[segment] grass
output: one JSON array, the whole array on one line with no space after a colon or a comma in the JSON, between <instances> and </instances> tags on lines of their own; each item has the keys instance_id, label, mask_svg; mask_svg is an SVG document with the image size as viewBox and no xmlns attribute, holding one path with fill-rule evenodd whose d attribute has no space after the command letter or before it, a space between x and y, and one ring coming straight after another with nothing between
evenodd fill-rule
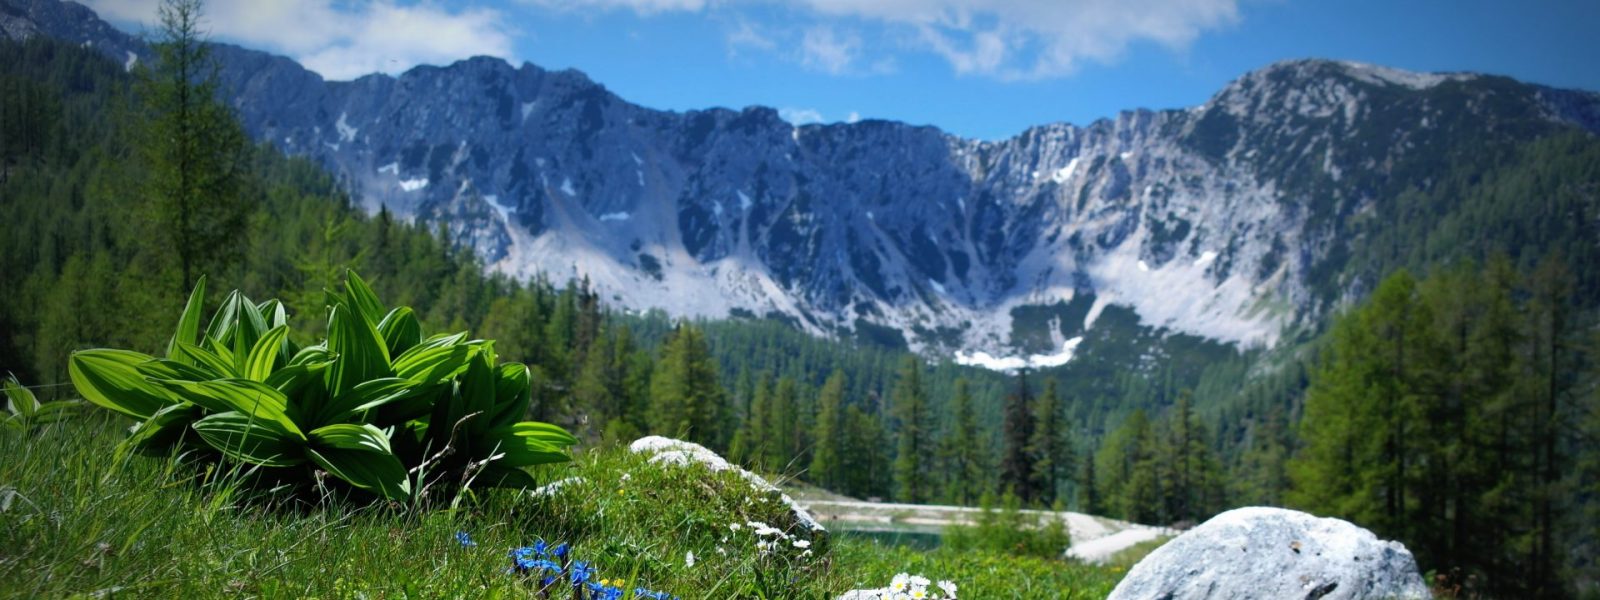
<instances>
[{"instance_id":1,"label":"grass","mask_svg":"<svg viewBox=\"0 0 1600 600\"><path fill-rule=\"evenodd\" d=\"M39 598L94 597L498 598L534 597L532 584L508 573L507 550L539 539L572 542L575 557L593 561L599 576L692 598L833 598L847 589L884 586L896 572L908 571L959 583L964 598L1104 598L1121 575L1118 571L1063 561L972 551L917 551L850 537L808 536L774 494L756 493L735 474L657 465L619 449L587 452L574 463L537 472L541 482L576 477L545 497L508 491L464 496L430 512L405 512L385 506L329 502L311 508L271 494L250 493L230 474L195 467L171 457L116 456L125 420L89 410L84 417L48 427L36 435L0 434L0 597ZM779 552L760 554L749 526L733 531L728 524L759 520L812 543L809 549L786 543ZM469 532L478 546L464 548L455 540L456 531Z\"/></svg>"}]
</instances>

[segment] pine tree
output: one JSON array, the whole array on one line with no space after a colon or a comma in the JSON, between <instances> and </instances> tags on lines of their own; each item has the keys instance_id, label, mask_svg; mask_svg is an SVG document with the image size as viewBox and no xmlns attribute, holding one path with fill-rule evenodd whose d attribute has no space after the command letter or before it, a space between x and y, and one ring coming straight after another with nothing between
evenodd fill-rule
<instances>
[{"instance_id":1,"label":"pine tree","mask_svg":"<svg viewBox=\"0 0 1600 600\"><path fill-rule=\"evenodd\" d=\"M651 429L655 433L699 443L715 450L722 450L724 442L717 413L723 402L716 366L701 330L687 324L679 324L663 346L657 368L651 380Z\"/></svg>"},{"instance_id":2,"label":"pine tree","mask_svg":"<svg viewBox=\"0 0 1600 600\"><path fill-rule=\"evenodd\" d=\"M179 263L175 290L187 290L201 273L236 264L244 253L250 204L242 195L249 150L246 135L227 107L217 100L219 82L216 65L200 29L203 11L200 0L164 0L159 8L160 38L153 46L157 56L152 69L141 69L138 88L146 113L139 153L147 169L145 193Z\"/></svg>"},{"instance_id":3,"label":"pine tree","mask_svg":"<svg viewBox=\"0 0 1600 600\"><path fill-rule=\"evenodd\" d=\"M1037 504L1048 505L1056 502L1058 489L1067 475L1071 474L1072 459L1066 434L1062 408L1057 389L1057 383L1054 377L1046 380L1044 389L1037 401L1034 411L1034 428L1028 447L1034 461L1031 487L1038 493Z\"/></svg>"},{"instance_id":4,"label":"pine tree","mask_svg":"<svg viewBox=\"0 0 1600 600\"><path fill-rule=\"evenodd\" d=\"M1027 382L1027 374L1024 370L1018 376L1016 390L1007 397L1003 418L1002 447L999 478L999 491L1003 494L1008 492L1016 494L1024 503L1031 503L1038 497L1033 485L1033 457L1030 452L1029 443L1032 439L1034 430L1033 415L1033 398Z\"/></svg>"},{"instance_id":5,"label":"pine tree","mask_svg":"<svg viewBox=\"0 0 1600 600\"><path fill-rule=\"evenodd\" d=\"M929 465L929 451L935 446L930 438L932 430L927 402L921 381L921 369L915 357L907 356L903 360L893 394L893 408L898 421L897 436L897 451L893 467L896 497L900 502L919 503L927 500L931 491L931 483L927 469Z\"/></svg>"},{"instance_id":6,"label":"pine tree","mask_svg":"<svg viewBox=\"0 0 1600 600\"><path fill-rule=\"evenodd\" d=\"M773 437L772 423L773 385L770 373L762 372L750 392L750 404L748 412L732 442L730 453L735 459L757 469L765 469L773 466L769 461L769 457L772 453Z\"/></svg>"},{"instance_id":7,"label":"pine tree","mask_svg":"<svg viewBox=\"0 0 1600 600\"><path fill-rule=\"evenodd\" d=\"M964 377L955 380L954 394L951 407L952 425L944 441L944 449L946 480L946 500L962 506L972 506L984 493L982 482L986 479L983 441L978 426L969 383Z\"/></svg>"},{"instance_id":8,"label":"pine tree","mask_svg":"<svg viewBox=\"0 0 1600 600\"><path fill-rule=\"evenodd\" d=\"M779 379L771 397L771 404L767 427L770 439L765 445L767 452L764 462L767 468L786 473L796 466L800 451L799 400L798 383L793 377L785 376Z\"/></svg>"},{"instance_id":9,"label":"pine tree","mask_svg":"<svg viewBox=\"0 0 1600 600\"><path fill-rule=\"evenodd\" d=\"M836 371L829 376L820 393L818 414L815 432L815 447L808 470L809 480L827 489L839 489L843 482L844 419L844 399L845 377L841 371Z\"/></svg>"}]
</instances>

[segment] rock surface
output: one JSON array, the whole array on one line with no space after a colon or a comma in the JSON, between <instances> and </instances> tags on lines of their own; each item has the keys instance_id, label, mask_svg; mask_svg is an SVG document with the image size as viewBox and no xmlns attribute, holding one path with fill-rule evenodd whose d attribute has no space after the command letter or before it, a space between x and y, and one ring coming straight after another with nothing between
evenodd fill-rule
<instances>
[{"instance_id":1,"label":"rock surface","mask_svg":"<svg viewBox=\"0 0 1600 600\"><path fill-rule=\"evenodd\" d=\"M810 530L814 535L826 533L826 529L804 508L798 505L794 500L764 478L729 462L714 452L698 444L659 436L648 436L637 440L630 445L630 451L649 456L650 463L663 463L684 466L694 464L701 464L713 471L731 470L749 482L752 488L758 491L778 494L783 502L790 508L796 523Z\"/></svg>"},{"instance_id":2,"label":"rock surface","mask_svg":"<svg viewBox=\"0 0 1600 600\"><path fill-rule=\"evenodd\" d=\"M1343 520L1317 517L1302 512L1268 507L1248 507L1225 512L1162 546L1137 564L1111 594L1110 599L1185 598L1277 598L1286 599L1425 598L1429 596L1411 553L1399 542L1379 540L1373 533Z\"/></svg>"}]
</instances>

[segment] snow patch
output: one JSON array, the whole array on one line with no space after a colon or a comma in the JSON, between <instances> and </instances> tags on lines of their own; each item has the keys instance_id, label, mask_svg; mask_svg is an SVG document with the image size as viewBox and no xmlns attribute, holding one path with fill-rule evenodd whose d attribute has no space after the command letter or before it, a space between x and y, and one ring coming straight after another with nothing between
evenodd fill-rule
<instances>
[{"instance_id":1,"label":"snow patch","mask_svg":"<svg viewBox=\"0 0 1600 600\"><path fill-rule=\"evenodd\" d=\"M1139 270L1143 272L1149 272L1150 268L1146 262L1140 259L1137 264Z\"/></svg>"},{"instance_id":2,"label":"snow patch","mask_svg":"<svg viewBox=\"0 0 1600 600\"><path fill-rule=\"evenodd\" d=\"M499 214L504 222L510 223L510 213L516 212L516 208L501 204L497 195L487 195L482 198L489 203Z\"/></svg>"},{"instance_id":3,"label":"snow patch","mask_svg":"<svg viewBox=\"0 0 1600 600\"><path fill-rule=\"evenodd\" d=\"M340 138L341 143L354 142L358 129L348 124L347 119L347 113L342 112L336 123L336 129Z\"/></svg>"},{"instance_id":4,"label":"snow patch","mask_svg":"<svg viewBox=\"0 0 1600 600\"><path fill-rule=\"evenodd\" d=\"M1079 163L1079 158L1075 157L1069 161L1067 165L1056 171L1052 174L1052 179L1055 183L1060 184L1066 182L1072 175Z\"/></svg>"},{"instance_id":5,"label":"snow patch","mask_svg":"<svg viewBox=\"0 0 1600 600\"><path fill-rule=\"evenodd\" d=\"M393 162L376 169L379 174L386 173L398 175L398 162Z\"/></svg>"},{"instance_id":6,"label":"snow patch","mask_svg":"<svg viewBox=\"0 0 1600 600\"><path fill-rule=\"evenodd\" d=\"M638 185L641 187L645 187L645 180L643 175L642 170L636 170L636 174Z\"/></svg>"},{"instance_id":7,"label":"snow patch","mask_svg":"<svg viewBox=\"0 0 1600 600\"><path fill-rule=\"evenodd\" d=\"M138 58L134 52L130 51L126 51L126 59L124 65L125 72L131 72L132 68L136 65Z\"/></svg>"},{"instance_id":8,"label":"snow patch","mask_svg":"<svg viewBox=\"0 0 1600 600\"><path fill-rule=\"evenodd\" d=\"M643 166L643 161L636 153L630 152L631 158L636 164L636 166Z\"/></svg>"},{"instance_id":9,"label":"snow patch","mask_svg":"<svg viewBox=\"0 0 1600 600\"><path fill-rule=\"evenodd\" d=\"M928 281L929 285L934 288L938 294L943 295L947 295L947 291L945 287L938 282L930 278Z\"/></svg>"},{"instance_id":10,"label":"snow patch","mask_svg":"<svg viewBox=\"0 0 1600 600\"><path fill-rule=\"evenodd\" d=\"M575 191L570 177L564 178L560 190L569 197L575 197Z\"/></svg>"},{"instance_id":11,"label":"snow patch","mask_svg":"<svg viewBox=\"0 0 1600 600\"><path fill-rule=\"evenodd\" d=\"M720 217L724 210L722 202L719 200L713 200L713 211L716 216Z\"/></svg>"},{"instance_id":12,"label":"snow patch","mask_svg":"<svg viewBox=\"0 0 1600 600\"><path fill-rule=\"evenodd\" d=\"M958 364L986 368L991 370L1009 372L1027 368L1045 368L1062 366L1068 363L1073 357L1077 348L1083 340L1082 335L1065 341L1060 352L1048 354L1035 354L1024 357L1020 356L998 357L983 351L977 351L970 354L958 350L954 359Z\"/></svg>"},{"instance_id":13,"label":"snow patch","mask_svg":"<svg viewBox=\"0 0 1600 600\"><path fill-rule=\"evenodd\" d=\"M1218 253L1214 251L1204 251L1200 257L1193 262L1193 265L1197 267L1204 267L1212 263L1218 257Z\"/></svg>"},{"instance_id":14,"label":"snow patch","mask_svg":"<svg viewBox=\"0 0 1600 600\"><path fill-rule=\"evenodd\" d=\"M739 200L741 210L747 210L751 207L753 203L749 196L740 189L737 193Z\"/></svg>"},{"instance_id":15,"label":"snow patch","mask_svg":"<svg viewBox=\"0 0 1600 600\"><path fill-rule=\"evenodd\" d=\"M537 103L538 102L526 102L521 104L521 120L525 123Z\"/></svg>"},{"instance_id":16,"label":"snow patch","mask_svg":"<svg viewBox=\"0 0 1600 600\"><path fill-rule=\"evenodd\" d=\"M405 179L400 181L399 184L402 190L408 192L413 192L424 188L429 184L429 180L426 178L418 178L416 179Z\"/></svg>"},{"instance_id":17,"label":"snow patch","mask_svg":"<svg viewBox=\"0 0 1600 600\"><path fill-rule=\"evenodd\" d=\"M620 211L618 212L607 213L598 217L598 220L603 221L625 221L631 219L631 213Z\"/></svg>"},{"instance_id":18,"label":"snow patch","mask_svg":"<svg viewBox=\"0 0 1600 600\"><path fill-rule=\"evenodd\" d=\"M1472 79L1475 75L1460 73L1421 73L1351 61L1342 61L1338 64L1344 67L1347 73L1358 80L1373 84L1393 84L1419 90L1432 87L1447 81Z\"/></svg>"}]
</instances>

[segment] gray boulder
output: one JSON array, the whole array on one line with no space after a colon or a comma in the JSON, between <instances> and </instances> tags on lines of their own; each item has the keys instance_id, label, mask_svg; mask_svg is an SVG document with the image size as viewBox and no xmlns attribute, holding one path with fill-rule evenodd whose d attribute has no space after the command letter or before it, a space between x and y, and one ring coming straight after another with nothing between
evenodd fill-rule
<instances>
[{"instance_id":1,"label":"gray boulder","mask_svg":"<svg viewBox=\"0 0 1600 600\"><path fill-rule=\"evenodd\" d=\"M1379 540L1372 532L1343 520L1317 517L1298 511L1267 507L1248 507L1225 512L1165 544L1138 563L1110 595L1110 599L1263 598L1284 599L1428 598L1430 594L1419 573L1413 555L1399 542Z\"/></svg>"}]
</instances>

